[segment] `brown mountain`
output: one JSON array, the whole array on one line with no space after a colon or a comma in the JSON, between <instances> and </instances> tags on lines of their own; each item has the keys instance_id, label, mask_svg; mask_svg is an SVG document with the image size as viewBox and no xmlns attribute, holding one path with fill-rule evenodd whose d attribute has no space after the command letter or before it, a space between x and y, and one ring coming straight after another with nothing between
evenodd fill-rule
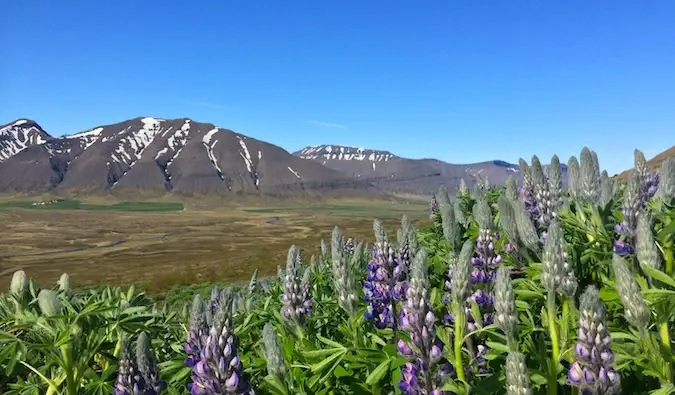
<instances>
[{"instance_id":1,"label":"brown mountain","mask_svg":"<svg viewBox=\"0 0 675 395\"><path fill-rule=\"evenodd\" d=\"M186 118L167 120L145 117L98 127L71 135L52 137L34 121L23 119L0 126L0 192L43 193L49 191L92 193L120 190L147 190L170 191L185 194L211 193L241 195L264 195L280 197L347 196L382 197L386 195L367 182L349 177L336 170L296 157L279 147L208 123L197 122Z\"/></svg>"},{"instance_id":2,"label":"brown mountain","mask_svg":"<svg viewBox=\"0 0 675 395\"><path fill-rule=\"evenodd\" d=\"M397 193L420 194L428 195L436 191L443 184L451 190L457 188L463 178L469 188L473 187L478 177L487 178L491 184L502 185L511 175L521 179L520 169L518 165L499 160L468 164L453 164L434 159L413 159L403 158L387 151L359 148L337 145L320 145L307 147L294 153L296 156L313 161L346 174L357 180L363 180L388 192ZM566 165L562 165L563 177L566 184Z\"/></svg>"},{"instance_id":3,"label":"brown mountain","mask_svg":"<svg viewBox=\"0 0 675 395\"><path fill-rule=\"evenodd\" d=\"M675 146L673 146L668 149L658 154L652 158L647 161L647 164L650 170L656 170L660 169L662 163L666 158L671 157L675 157ZM629 176L632 169L628 169L619 174L614 177L614 179L621 180L628 180Z\"/></svg>"}]
</instances>

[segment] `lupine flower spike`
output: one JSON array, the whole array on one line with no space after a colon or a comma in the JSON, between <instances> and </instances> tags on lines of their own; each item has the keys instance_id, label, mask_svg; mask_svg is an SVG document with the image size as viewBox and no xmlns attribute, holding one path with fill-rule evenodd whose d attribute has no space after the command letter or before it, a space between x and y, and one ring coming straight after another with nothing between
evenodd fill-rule
<instances>
[{"instance_id":1,"label":"lupine flower spike","mask_svg":"<svg viewBox=\"0 0 675 395\"><path fill-rule=\"evenodd\" d=\"M429 216L431 220L435 219L439 209L437 200L435 194L433 194L430 201L429 208Z\"/></svg>"},{"instance_id":2,"label":"lupine flower spike","mask_svg":"<svg viewBox=\"0 0 675 395\"><path fill-rule=\"evenodd\" d=\"M150 339L145 332L142 332L137 339L136 358L139 373L142 380L139 380L139 386L142 390L141 393L145 395L156 395L161 393L166 387L166 383L160 377L156 359L151 349Z\"/></svg>"},{"instance_id":3,"label":"lupine flower spike","mask_svg":"<svg viewBox=\"0 0 675 395\"><path fill-rule=\"evenodd\" d=\"M347 254L343 248L344 238L341 234L339 228L336 226L333 231L331 240L333 285L338 296L338 305L350 316L356 315L358 300L356 288L356 279L349 263Z\"/></svg>"},{"instance_id":4,"label":"lupine flower spike","mask_svg":"<svg viewBox=\"0 0 675 395\"><path fill-rule=\"evenodd\" d=\"M311 274L309 268L302 272L302 265L300 252L294 245L290 247L287 258L287 267L285 271L284 288L284 293L282 297L283 307L281 313L285 319L302 327L307 316L311 315L312 311L312 305L310 295L310 278Z\"/></svg>"},{"instance_id":5,"label":"lupine flower spike","mask_svg":"<svg viewBox=\"0 0 675 395\"><path fill-rule=\"evenodd\" d=\"M231 394L244 395L253 395L254 393L247 380L242 374L242 366L237 352L238 341L233 331L231 309L232 299L230 294L224 298L222 307L214 317L213 322L200 355L200 360L194 367L191 386L191 395L200 395Z\"/></svg>"},{"instance_id":6,"label":"lupine flower spike","mask_svg":"<svg viewBox=\"0 0 675 395\"><path fill-rule=\"evenodd\" d=\"M279 338L272 324L268 323L264 326L262 334L263 342L263 351L267 365L267 369L269 374L276 376L280 378L284 378L286 374L286 369L283 354L283 352Z\"/></svg>"},{"instance_id":7,"label":"lupine flower spike","mask_svg":"<svg viewBox=\"0 0 675 395\"><path fill-rule=\"evenodd\" d=\"M205 318L205 311L204 303L200 295L195 294L190 312L189 327L186 343L184 345L184 349L187 354L184 362L187 367L193 368L199 360L200 353L205 343L208 332L208 327Z\"/></svg>"},{"instance_id":8,"label":"lupine flower spike","mask_svg":"<svg viewBox=\"0 0 675 395\"><path fill-rule=\"evenodd\" d=\"M624 315L627 321L635 328L641 331L646 330L649 324L651 316L651 312L641 294L639 286L631 270L627 265L625 260L619 254L614 254L612 262L614 272L616 280L617 291L624 309Z\"/></svg>"},{"instance_id":9,"label":"lupine flower spike","mask_svg":"<svg viewBox=\"0 0 675 395\"><path fill-rule=\"evenodd\" d=\"M570 368L568 376L570 384L580 388L582 394L597 395L611 395L620 393L620 378L615 368L613 354L611 348L612 341L607 326L605 307L601 301L597 289L590 285L581 297L578 336L578 341L574 349L574 356L576 360Z\"/></svg>"},{"instance_id":10,"label":"lupine flower spike","mask_svg":"<svg viewBox=\"0 0 675 395\"><path fill-rule=\"evenodd\" d=\"M118 372L113 395L134 395L141 394L139 385L137 381L140 377L137 369L136 362L133 358L131 343L129 338L125 337L121 341L120 349L118 359Z\"/></svg>"},{"instance_id":11,"label":"lupine flower spike","mask_svg":"<svg viewBox=\"0 0 675 395\"><path fill-rule=\"evenodd\" d=\"M671 204L675 203L675 157L668 157L663 161L661 168L661 178L659 184L657 193L660 198L667 204Z\"/></svg>"},{"instance_id":12,"label":"lupine flower spike","mask_svg":"<svg viewBox=\"0 0 675 395\"><path fill-rule=\"evenodd\" d=\"M410 395L414 394L427 395L443 393L437 388L443 385L438 375L434 374L435 366L441 359L442 351L442 343L435 335L435 316L430 306L429 295L429 284L427 262L427 255L425 250L421 250L415 257L412 264L410 284L406 293L406 299L401 314L401 329L410 334L411 341L398 340L398 349L401 354L409 358L409 362L405 364L401 371L403 377L399 383L399 387L404 394Z\"/></svg>"},{"instance_id":13,"label":"lupine flower spike","mask_svg":"<svg viewBox=\"0 0 675 395\"><path fill-rule=\"evenodd\" d=\"M507 356L505 369L506 377L506 385L507 395L531 395L532 391L524 355L519 352L510 352Z\"/></svg>"}]
</instances>

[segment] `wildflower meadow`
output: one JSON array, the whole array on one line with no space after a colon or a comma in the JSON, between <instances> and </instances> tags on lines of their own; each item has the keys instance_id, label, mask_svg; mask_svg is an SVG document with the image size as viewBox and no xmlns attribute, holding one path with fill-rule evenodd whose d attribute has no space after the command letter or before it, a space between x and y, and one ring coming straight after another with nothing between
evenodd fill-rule
<instances>
[{"instance_id":1,"label":"wildflower meadow","mask_svg":"<svg viewBox=\"0 0 675 395\"><path fill-rule=\"evenodd\" d=\"M642 152L635 151L635 166L628 181L613 181L600 168L596 153L584 147L579 158L573 157L567 163L567 188L563 188L560 161L554 156L547 167L536 157L520 162L522 181L511 179L502 187L481 179L470 192L463 182L454 198L441 186L430 204L431 225L417 230L404 215L399 229L386 229L375 219L372 240L352 240L335 227L330 241L321 243L321 253L310 257L292 245L275 278L260 278L254 272L248 285L213 289L210 296L161 304L132 288L101 287L82 291L74 290L66 273L53 288L41 288L22 271L15 272L9 290L0 297L0 389L3 394L281 394L499 394L518 395L541 394L675 394L675 365L673 347L675 304L674 236L675 232L675 158L667 159L658 173L649 170Z\"/></svg>"}]
</instances>

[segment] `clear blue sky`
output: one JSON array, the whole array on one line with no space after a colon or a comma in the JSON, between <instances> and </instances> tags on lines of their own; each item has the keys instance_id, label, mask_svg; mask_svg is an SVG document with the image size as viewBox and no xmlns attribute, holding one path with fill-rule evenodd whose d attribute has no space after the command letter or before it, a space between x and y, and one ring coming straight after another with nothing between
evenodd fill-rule
<instances>
[{"instance_id":1,"label":"clear blue sky","mask_svg":"<svg viewBox=\"0 0 675 395\"><path fill-rule=\"evenodd\" d=\"M649 158L675 142L675 1L421 1L243 1L41 1L25 0L4 2L0 27L0 124L22 116L37 120L51 134L59 135L139 116L168 118L187 117L216 124L294 150L310 144L332 143L385 149L409 158L432 157L455 163L500 159L511 161L537 153L546 163L554 152L565 161L586 145L598 152L601 166L613 172L632 166L632 150L638 146Z\"/></svg>"}]
</instances>

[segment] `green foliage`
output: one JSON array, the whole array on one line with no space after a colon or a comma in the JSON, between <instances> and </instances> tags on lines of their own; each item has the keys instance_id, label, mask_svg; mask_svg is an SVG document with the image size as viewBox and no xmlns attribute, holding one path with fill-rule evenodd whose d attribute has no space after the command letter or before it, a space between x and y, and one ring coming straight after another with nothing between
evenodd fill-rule
<instances>
[{"instance_id":1,"label":"green foliage","mask_svg":"<svg viewBox=\"0 0 675 395\"><path fill-rule=\"evenodd\" d=\"M643 210L652 217L651 230L661 266L648 265L629 254L620 259L614 256L615 226L623 220L619 188L613 198L602 204L581 203L566 197L556 216L564 241L562 249L549 245L533 249L506 238L499 227L498 199L501 189L493 187L481 192L493 213L494 251L509 270L500 271L500 297L514 297L514 304L501 303L517 318L514 333L502 333L504 326L480 321L468 328L462 324L468 315L479 316L477 302L470 303L466 312L460 301L444 302L451 270L468 254L459 254L461 245L474 246L479 235L484 235L473 215L477 199L468 192L458 196L456 203L468 221L454 224L461 235L460 243L452 245L444 236L441 214L427 227L417 231L417 241L428 257L429 303L435 314L436 333L443 345L442 356L456 372L444 378L443 391L464 394L579 394L569 383L567 374L575 360L574 348L579 339L580 295L591 286L598 290L611 339L615 367L620 375L623 394L675 394L675 363L672 351L675 319L675 274L673 258L675 231L675 209L658 199L650 201ZM158 300L130 289L105 287L73 292L66 276L51 289L41 289L21 271L16 274L9 292L0 296L0 392L8 394L111 394L119 368L118 356L126 338L136 340L141 332L148 335L169 394L187 394L192 370L185 365L185 344L190 326L190 307L195 294L208 300L213 285L195 285L168 292L158 306ZM280 278L258 279L254 285L228 288L237 302L232 317L243 372L258 394L380 394L401 393L398 386L407 359L398 352L397 341L408 336L392 328L378 329L364 315L368 307L360 286L366 277L370 249L356 248L357 255L349 259L350 274L359 279L357 312L348 315L350 309L340 308L333 268L341 265L332 264L330 251L312 261L310 289L313 312L300 326L289 325L281 313L284 288ZM541 285L541 274L559 273L550 267L556 259L564 260L567 266L578 287L571 292ZM649 322L636 328L628 320L643 304L648 310ZM487 351L480 357L473 352L479 342ZM457 316L454 324L446 322L442 316L449 314ZM564 255L553 257L552 251L564 251ZM268 364L269 355L274 355L274 366ZM477 367L480 358L485 360L485 367Z\"/></svg>"},{"instance_id":2,"label":"green foliage","mask_svg":"<svg viewBox=\"0 0 675 395\"><path fill-rule=\"evenodd\" d=\"M184 204L176 202L122 202L110 205L89 204L70 199L59 199L59 200L41 205L36 205L34 201L13 201L0 203L0 209L5 208L16 208L42 210L80 210L103 211L118 211L141 212L161 212L180 211L184 209Z\"/></svg>"}]
</instances>

